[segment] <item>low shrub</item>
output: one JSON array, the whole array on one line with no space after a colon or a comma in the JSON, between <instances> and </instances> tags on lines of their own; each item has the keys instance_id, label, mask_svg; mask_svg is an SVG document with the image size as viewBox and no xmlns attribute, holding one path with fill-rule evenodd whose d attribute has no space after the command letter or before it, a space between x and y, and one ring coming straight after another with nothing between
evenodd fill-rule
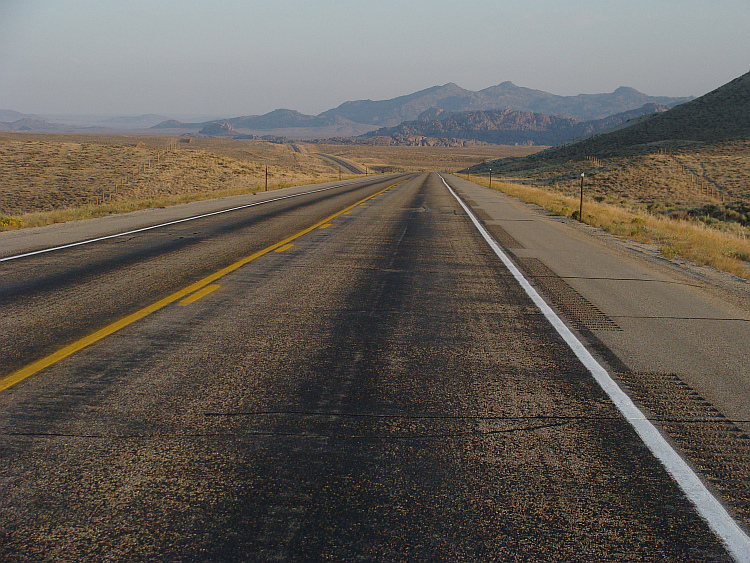
<instances>
[{"instance_id":1,"label":"low shrub","mask_svg":"<svg viewBox=\"0 0 750 563\"><path fill-rule=\"evenodd\" d=\"M16 229L24 227L24 222L19 218L6 215L0 215L0 230L9 230Z\"/></svg>"}]
</instances>

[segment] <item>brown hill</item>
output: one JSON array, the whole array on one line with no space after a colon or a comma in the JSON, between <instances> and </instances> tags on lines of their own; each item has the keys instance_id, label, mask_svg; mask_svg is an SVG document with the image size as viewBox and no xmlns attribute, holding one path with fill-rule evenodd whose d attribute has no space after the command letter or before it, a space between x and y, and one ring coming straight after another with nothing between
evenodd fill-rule
<instances>
[{"instance_id":1,"label":"brown hill","mask_svg":"<svg viewBox=\"0 0 750 563\"><path fill-rule=\"evenodd\" d=\"M556 147L535 155L536 158L549 159L653 152L654 148L648 145L656 143L670 143L677 146L687 143L711 143L750 138L750 72L701 97L640 121L629 127L561 147Z\"/></svg>"},{"instance_id":2,"label":"brown hill","mask_svg":"<svg viewBox=\"0 0 750 563\"><path fill-rule=\"evenodd\" d=\"M488 169L498 176L532 182L536 185L570 195L577 193L581 171L586 174L588 195L605 202L679 217L698 216L709 225L717 221L721 228L738 229L737 224L748 225L747 212L750 193L750 72L695 100L662 113L644 116L623 127L545 150L523 158L509 158L485 162L467 169L471 173L487 173Z\"/></svg>"},{"instance_id":3,"label":"brown hill","mask_svg":"<svg viewBox=\"0 0 750 563\"><path fill-rule=\"evenodd\" d=\"M422 120L405 122L396 127L380 129L365 135L369 137L376 136L390 136L394 138L402 137L423 136L437 138L456 138L471 139L498 144L522 144L551 145L580 135L575 128L583 121L579 119L506 109L465 112L453 114L444 119Z\"/></svg>"},{"instance_id":4,"label":"brown hill","mask_svg":"<svg viewBox=\"0 0 750 563\"><path fill-rule=\"evenodd\" d=\"M43 120L27 117L8 123L3 123L3 131L17 131L21 132L34 131L43 131L48 132L66 130L69 128Z\"/></svg>"}]
</instances>

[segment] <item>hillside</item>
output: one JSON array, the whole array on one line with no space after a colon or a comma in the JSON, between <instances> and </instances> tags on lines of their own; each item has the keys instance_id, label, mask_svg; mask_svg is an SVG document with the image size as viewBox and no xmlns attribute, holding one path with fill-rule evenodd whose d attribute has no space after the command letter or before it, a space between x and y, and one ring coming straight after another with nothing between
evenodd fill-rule
<instances>
[{"instance_id":1,"label":"hillside","mask_svg":"<svg viewBox=\"0 0 750 563\"><path fill-rule=\"evenodd\" d=\"M0 215L21 216L30 213L54 213L83 208L104 203L113 207L100 209L101 214L157 205L221 194L226 191L248 192L264 188L267 170L269 186L297 185L339 177L337 167L313 155L297 152L290 146L281 144L230 139L190 139L189 143L175 143L173 139L154 136L118 136L2 133L0 137L0 175L3 179L3 188L0 192ZM33 224L28 216L22 220L28 225Z\"/></svg>"},{"instance_id":2,"label":"hillside","mask_svg":"<svg viewBox=\"0 0 750 563\"><path fill-rule=\"evenodd\" d=\"M452 114L435 108L423 112L418 120L406 122L391 128L383 128L366 134L365 137L391 137L395 144L409 143L409 139L417 136L444 139L468 139L497 144L552 145L617 126L646 114L668 110L667 106L648 104L640 108L598 120L584 121L580 119L507 109L465 112Z\"/></svg>"},{"instance_id":3,"label":"hillside","mask_svg":"<svg viewBox=\"0 0 750 563\"><path fill-rule=\"evenodd\" d=\"M556 147L538 154L537 158L548 159L654 152L656 148L649 146L656 143L670 143L675 146L693 143L711 143L750 138L750 72L705 95L660 114L656 114L625 128L561 147Z\"/></svg>"},{"instance_id":4,"label":"hillside","mask_svg":"<svg viewBox=\"0 0 750 563\"><path fill-rule=\"evenodd\" d=\"M404 121L416 120L425 111L434 108L453 113L481 110L504 109L571 117L583 120L594 120L639 108L647 104L671 106L690 100L690 98L661 97L649 96L631 88L621 87L611 93L599 94L582 94L575 96L559 96L546 92L517 86L511 82L504 83L475 92L464 89L452 83L423 90L409 95L381 101L364 100L348 102L325 112L320 116L340 116L355 122L373 124L383 127L392 127Z\"/></svg>"},{"instance_id":5,"label":"hillside","mask_svg":"<svg viewBox=\"0 0 750 563\"><path fill-rule=\"evenodd\" d=\"M750 196L750 72L703 96L665 112L645 116L614 130L550 148L523 158L491 160L463 171L480 175L491 169L495 177L532 183L558 193L573 195L578 192L581 172L585 174L587 195L599 201L679 218L694 217L711 225L717 224L733 230L738 224L747 227Z\"/></svg>"}]
</instances>

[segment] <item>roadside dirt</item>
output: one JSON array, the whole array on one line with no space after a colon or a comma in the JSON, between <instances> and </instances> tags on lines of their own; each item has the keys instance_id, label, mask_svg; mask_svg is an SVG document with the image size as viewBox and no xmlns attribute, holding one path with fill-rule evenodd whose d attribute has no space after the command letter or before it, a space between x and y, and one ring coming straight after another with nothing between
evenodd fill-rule
<instances>
[{"instance_id":1,"label":"roadside dirt","mask_svg":"<svg viewBox=\"0 0 750 563\"><path fill-rule=\"evenodd\" d=\"M265 174L267 165L270 186L285 186L330 179L339 172L334 165L313 156L293 151L290 146L272 143L249 141L192 140L188 143L173 139L152 137L148 138L118 137L3 134L0 138L0 213L11 216L98 204L180 195L190 192L206 193L229 190L248 191L265 188Z\"/></svg>"}]
</instances>

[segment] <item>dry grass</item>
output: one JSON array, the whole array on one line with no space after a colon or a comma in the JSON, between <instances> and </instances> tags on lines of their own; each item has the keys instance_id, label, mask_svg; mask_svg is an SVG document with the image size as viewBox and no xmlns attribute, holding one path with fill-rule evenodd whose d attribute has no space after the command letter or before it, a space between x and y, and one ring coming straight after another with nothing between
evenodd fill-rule
<instances>
[{"instance_id":1,"label":"dry grass","mask_svg":"<svg viewBox=\"0 0 750 563\"><path fill-rule=\"evenodd\" d=\"M592 201L587 196L584 200L583 220L588 224L602 228L608 232L640 242L655 245L666 258L673 258L678 256L699 264L707 265L750 280L750 229L737 226L734 232L719 231L696 221L675 220L643 211L636 211L609 204ZM493 181L492 188L525 201L533 203L557 215L572 217L579 210L579 199L559 192L530 186ZM472 176L471 180L488 187L489 180Z\"/></svg>"},{"instance_id":2,"label":"dry grass","mask_svg":"<svg viewBox=\"0 0 750 563\"><path fill-rule=\"evenodd\" d=\"M295 152L290 146L256 141L196 139L188 143L157 137L117 137L4 134L0 136L0 230L41 225L221 196L255 192L265 188L265 174L267 165L269 189L334 180L339 177L338 168L326 161L308 154Z\"/></svg>"},{"instance_id":3,"label":"dry grass","mask_svg":"<svg viewBox=\"0 0 750 563\"><path fill-rule=\"evenodd\" d=\"M531 166L524 166L518 161L518 170L512 170L516 165L510 162L497 169L507 181L520 180L529 181L572 196L578 189L581 171L586 174L586 191L606 202L625 206L635 210L662 210L666 212L684 210L708 205L750 200L750 140L714 144L684 143L679 148L671 147L665 155L655 146L652 153L596 159L578 159L565 162L545 162L540 159Z\"/></svg>"},{"instance_id":4,"label":"dry grass","mask_svg":"<svg viewBox=\"0 0 750 563\"><path fill-rule=\"evenodd\" d=\"M264 188L266 165L269 173L269 189L334 180L341 177L337 166L312 154L316 152L337 155L376 172L439 170L455 170L490 159L526 155L540 148L484 146L462 148L388 147L296 143L300 150L295 150L291 145L248 140L202 138L191 139L150 136L124 136L3 133L0 138L0 230L43 225L229 195L256 192Z\"/></svg>"}]
</instances>

